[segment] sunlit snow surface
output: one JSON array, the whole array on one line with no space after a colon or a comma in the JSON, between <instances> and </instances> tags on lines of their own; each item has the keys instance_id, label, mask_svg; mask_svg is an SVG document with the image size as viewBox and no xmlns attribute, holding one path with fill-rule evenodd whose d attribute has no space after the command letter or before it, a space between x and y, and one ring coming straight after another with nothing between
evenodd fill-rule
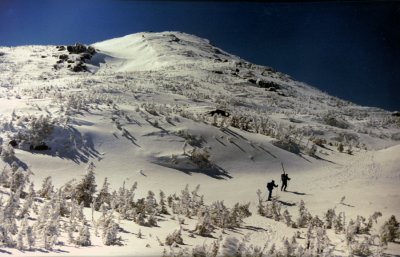
<instances>
[{"instance_id":1,"label":"sunlit snow surface","mask_svg":"<svg viewBox=\"0 0 400 257\"><path fill-rule=\"evenodd\" d=\"M273 191L282 203L282 210L287 209L296 217L299 201L303 200L311 213L320 217L330 208L346 213L347 221L359 215L367 217L377 210L384 215L379 221L380 225L392 215L400 216L400 172L399 119L381 109L358 106L331 96L267 67L254 65L213 46L207 40L179 32L140 33L93 44L97 52L87 64L89 72L71 72L67 62L56 64L60 54L68 54L52 46L0 47L0 139L5 145L27 127L24 117L45 115L55 120L55 130L45 141L52 149L48 151L31 151L27 149L15 149L20 167L34 171L32 179L38 190L44 177L51 176L57 188L73 178L80 180L88 163L94 161L98 189L107 176L113 189L118 189L125 180L128 188L137 180L136 198L145 197L149 189L157 193L162 189L167 195L179 192L188 184L192 190L198 184L207 204L221 199L230 207L237 202L250 202L253 215L247 219L241 229L222 231L218 228L212 238L188 236L196 223L196 219L185 219L183 235L185 246L189 248L211 242L221 235L241 238L250 233L250 243L263 246L267 239L280 244L283 237L291 237L297 230L257 214L257 189L261 189L265 198L265 184L273 178L280 185L281 162L292 179L289 183L288 192ZM142 227L131 221L123 220L119 223L127 233L121 233L123 246L103 246L100 237L92 236L93 246L76 248L61 237L65 245L57 245L53 252L47 253L39 250L22 252L12 248L0 248L0 252L29 256L48 255L105 255L155 256L161 254L165 246L160 246L155 237L163 240L180 225L170 215L158 222L159 227ZM188 153L195 147L207 150L214 165L211 169L199 168L188 160ZM290 136L306 148L298 155L272 145L280 132ZM342 237L331 232L329 236L338 256L349 255ZM233 117L248 118L251 129L247 131L229 126ZM332 143L317 148L316 158L306 154L316 137ZM207 113L218 108L230 112L230 118L214 118ZM347 128L326 125L329 114L346 123ZM256 84L257 79L279 85L278 91L270 91ZM388 253L399 254L399 245L389 245ZM343 153L338 152L337 146L340 139L346 147ZM268 124L269 133L262 132L261 123ZM135 235L140 228L144 236L141 240ZM352 144L352 155L345 153ZM7 198L6 189L2 190L3 198ZM344 195L345 202L339 202ZM171 161L176 157L178 162Z\"/></svg>"}]
</instances>

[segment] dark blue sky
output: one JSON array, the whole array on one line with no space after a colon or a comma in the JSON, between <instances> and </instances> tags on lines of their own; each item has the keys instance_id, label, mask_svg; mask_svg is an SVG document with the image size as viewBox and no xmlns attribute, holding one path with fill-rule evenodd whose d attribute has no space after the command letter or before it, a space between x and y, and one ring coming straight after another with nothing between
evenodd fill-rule
<instances>
[{"instance_id":1,"label":"dark blue sky","mask_svg":"<svg viewBox=\"0 0 400 257\"><path fill-rule=\"evenodd\" d=\"M255 63L270 66L290 75L298 80L306 82L333 95L364 105L381 107L390 110L400 110L400 1L338 2L278 3L233 1L140 1L118 0L76 0L72 1L56 0L0 0L0 45L10 46L36 44L65 44L77 42L90 43L143 31L156 31L175 30L197 35L211 40L213 44L229 52Z\"/></svg>"}]
</instances>

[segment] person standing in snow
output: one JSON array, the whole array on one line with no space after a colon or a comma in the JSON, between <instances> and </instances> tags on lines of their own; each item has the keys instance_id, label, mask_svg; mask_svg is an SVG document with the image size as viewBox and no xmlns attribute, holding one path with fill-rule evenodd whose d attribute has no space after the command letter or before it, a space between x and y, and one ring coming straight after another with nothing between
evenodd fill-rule
<instances>
[{"instance_id":1,"label":"person standing in snow","mask_svg":"<svg viewBox=\"0 0 400 257\"><path fill-rule=\"evenodd\" d=\"M282 175L281 173L281 178L282 182L281 191L284 190L282 191L286 191L288 180L290 180L290 177L289 179L288 174L284 173Z\"/></svg>"},{"instance_id":2,"label":"person standing in snow","mask_svg":"<svg viewBox=\"0 0 400 257\"><path fill-rule=\"evenodd\" d=\"M281 179L282 183L281 190L286 191L288 179L289 180L291 179L289 178L287 173L285 171L284 167L283 162L281 162L282 170L283 170L283 174L281 174Z\"/></svg>"},{"instance_id":3,"label":"person standing in snow","mask_svg":"<svg viewBox=\"0 0 400 257\"><path fill-rule=\"evenodd\" d=\"M268 199L268 201L270 201L272 196L272 191L274 187L278 187L279 186L275 184L274 180L270 181L272 182L267 183L267 188L269 192Z\"/></svg>"}]
</instances>

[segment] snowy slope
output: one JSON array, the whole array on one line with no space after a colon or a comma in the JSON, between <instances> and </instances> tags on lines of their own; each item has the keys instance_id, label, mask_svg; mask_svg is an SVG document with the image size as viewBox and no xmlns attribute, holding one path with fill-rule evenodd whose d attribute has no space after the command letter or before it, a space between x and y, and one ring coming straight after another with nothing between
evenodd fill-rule
<instances>
[{"instance_id":1,"label":"snowy slope","mask_svg":"<svg viewBox=\"0 0 400 257\"><path fill-rule=\"evenodd\" d=\"M250 243L262 246L268 238L280 245L282 237L291 237L297 230L257 214L257 189L261 189L265 198L265 184L273 178L280 185L281 162L292 179L289 183L289 192L273 191L285 209L296 216L299 203L302 199L311 213L320 217L330 208L346 213L348 219L361 215L367 217L376 211L381 211L383 215L380 225L392 215L400 216L399 171L399 157L400 119L381 109L360 106L328 95L271 68L252 64L211 45L208 40L178 32L140 33L92 44L97 53L86 64L90 72L73 72L68 66L78 63L79 55L69 55L70 61L57 62L62 54L69 54L66 50L60 51L54 46L24 46L12 48L0 47L0 140L4 147L11 141L31 134L32 121L42 116L50 118L53 128L43 141L52 149L45 151L30 151L28 142L15 149L15 159L22 170L30 169L34 174L32 178L38 190L44 178L51 175L54 186L58 188L71 179L81 179L89 162L94 162L98 189L106 176L112 189L118 189L125 180L127 187L138 181L135 198L145 197L149 189L157 193L162 190L168 195L180 192L187 184L192 190L198 184L207 204L220 200L231 207L237 202L250 204L251 215L240 229L214 232L214 238L232 236L241 238L250 232ZM123 219L120 224L129 233L122 233L124 247L103 246L100 237L91 236L95 246L76 248L70 244L56 246L58 255L153 255L160 255L165 247L160 246L155 237L163 239L180 225L170 216L159 222L159 227L144 227ZM194 219L186 219L184 241L189 248L214 241L212 237L188 237L196 223ZM208 151L212 168L199 167L190 158L192 149ZM342 236L336 234L329 234L335 246L334 253L338 256L349 255ZM278 147L277 142L294 142L299 148L299 154ZM40 251L21 251L0 247L0 251L29 255L45 255ZM212 116L207 113L217 108L230 112L230 117ZM386 251L398 254L396 245L390 245ZM322 142L311 155L312 147L317 140ZM139 229L145 236L143 240L135 236ZM338 144L344 145L344 152L338 152Z\"/></svg>"}]
</instances>

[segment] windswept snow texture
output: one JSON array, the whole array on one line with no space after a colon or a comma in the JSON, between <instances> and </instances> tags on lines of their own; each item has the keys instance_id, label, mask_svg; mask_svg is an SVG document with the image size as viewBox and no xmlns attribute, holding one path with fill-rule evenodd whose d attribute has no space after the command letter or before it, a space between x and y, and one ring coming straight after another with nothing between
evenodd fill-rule
<instances>
[{"instance_id":1,"label":"windswept snow texture","mask_svg":"<svg viewBox=\"0 0 400 257\"><path fill-rule=\"evenodd\" d=\"M328 95L271 68L252 64L210 44L208 40L179 32L139 33L91 44L97 51L93 57L81 64L87 67L87 71L75 72L71 70L81 59L80 54L71 54L54 46L0 47L0 140L4 154L12 140L17 141L14 158L4 157L0 162L6 168L14 162L23 170L31 170L34 174L31 178L37 191L46 177L51 176L55 188L59 188L72 179L81 180L89 162L94 163L98 191L107 176L111 190L117 190L125 180L127 188L138 181L135 199L144 198L151 189L158 199L159 189L167 194L179 194L188 184L191 191L199 184L206 204L221 200L230 208L237 202L250 204L251 217L245 218L239 229L217 229L208 237L192 236L198 217L186 218L180 226L177 215L160 215L157 227L141 226L131 220L120 220L122 246L104 246L100 235L95 235L89 207L84 209L91 234L92 246L75 248L68 240L66 232L62 232L53 250L46 251L39 245L32 251L21 251L0 245L0 253L30 256L54 255L61 256L161 256L164 249L170 250L169 246L159 244L157 237L164 243L166 236L181 227L184 244L175 249L192 248L232 236L240 240L249 233L249 243L263 247L268 240L282 246L282 237L291 238L298 230L301 235L298 242L304 246L307 228L292 228L279 221L263 217L257 213L257 189L261 190L264 201L266 196L266 183L272 180L281 185L282 162L291 179L287 192L281 192L280 187L274 190L273 195L282 207L281 212L288 210L296 220L300 201L304 201L311 214L322 218L329 208L335 208L336 213L345 212L347 222L361 215L367 218L377 210L383 213L371 233L379 234L379 227L392 215L400 218L400 118L382 109L360 106ZM350 256L350 251L345 242L345 235L328 230L333 256ZM385 252L397 257L400 253L399 245L390 243ZM9 188L0 185L0 195L5 203L9 196ZM229 117L219 115L211 116L209 112L217 109L229 112ZM40 152L29 147L43 144L51 148ZM68 55L68 61L59 59L62 54ZM30 222L34 222L37 216L33 213ZM140 228L143 238L136 236ZM343 145L343 152L338 151L339 145ZM94 217L98 218L101 213L96 211ZM120 215L115 211L115 222Z\"/></svg>"}]
</instances>

